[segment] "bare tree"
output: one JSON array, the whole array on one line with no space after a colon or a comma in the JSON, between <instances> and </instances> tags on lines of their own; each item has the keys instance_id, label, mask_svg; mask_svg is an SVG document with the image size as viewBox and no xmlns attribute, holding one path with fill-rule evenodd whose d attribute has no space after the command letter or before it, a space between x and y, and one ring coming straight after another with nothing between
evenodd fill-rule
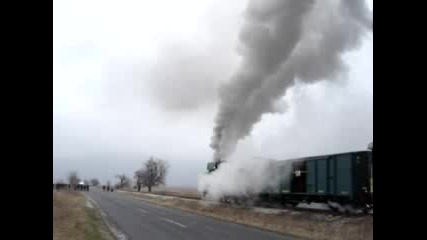
<instances>
[{"instance_id":1,"label":"bare tree","mask_svg":"<svg viewBox=\"0 0 427 240\"><path fill-rule=\"evenodd\" d=\"M90 180L91 184L94 186L98 186L100 183L98 179L94 178Z\"/></svg>"},{"instance_id":2,"label":"bare tree","mask_svg":"<svg viewBox=\"0 0 427 240\"><path fill-rule=\"evenodd\" d=\"M147 187L149 192L151 192L151 188L160 184L164 184L167 171L168 167L166 162L160 159L154 159L152 156L150 159L143 163L143 168L140 169L135 172L135 177L137 182L138 190L139 192L142 186L143 186Z\"/></svg>"},{"instance_id":3,"label":"bare tree","mask_svg":"<svg viewBox=\"0 0 427 240\"><path fill-rule=\"evenodd\" d=\"M134 179L135 178L136 180L136 185L139 193L143 185L143 181L142 180L144 175L144 171L141 169L142 170L137 170L135 173Z\"/></svg>"},{"instance_id":4,"label":"bare tree","mask_svg":"<svg viewBox=\"0 0 427 240\"><path fill-rule=\"evenodd\" d=\"M116 183L116 188L118 188L129 187L130 185L130 179L124 174L120 174L122 175L116 175L116 179L117 178L119 179L119 183L117 185Z\"/></svg>"},{"instance_id":5,"label":"bare tree","mask_svg":"<svg viewBox=\"0 0 427 240\"><path fill-rule=\"evenodd\" d=\"M75 171L73 171L69 173L68 178L68 183L72 185L77 185L80 181L80 177L79 179L77 172Z\"/></svg>"}]
</instances>

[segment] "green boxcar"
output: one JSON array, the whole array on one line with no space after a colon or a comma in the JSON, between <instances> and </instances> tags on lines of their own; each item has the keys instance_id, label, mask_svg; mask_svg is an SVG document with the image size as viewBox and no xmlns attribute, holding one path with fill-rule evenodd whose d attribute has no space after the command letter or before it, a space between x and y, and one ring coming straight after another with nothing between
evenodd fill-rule
<instances>
[{"instance_id":1,"label":"green boxcar","mask_svg":"<svg viewBox=\"0 0 427 240\"><path fill-rule=\"evenodd\" d=\"M322 158L324 159L320 159L316 160L317 167L316 178L316 193L319 194L325 194L329 193L328 188L328 169L327 167L328 163L328 159L326 158Z\"/></svg>"},{"instance_id":2,"label":"green boxcar","mask_svg":"<svg viewBox=\"0 0 427 240\"><path fill-rule=\"evenodd\" d=\"M316 160L310 160L312 161L308 161L306 166L307 174L307 178L306 185L307 193L311 194L315 194L316 192L316 173L317 175L316 167L317 163Z\"/></svg>"},{"instance_id":3,"label":"green boxcar","mask_svg":"<svg viewBox=\"0 0 427 240\"><path fill-rule=\"evenodd\" d=\"M335 183L337 188L335 194L338 195L347 196L352 197L353 189L352 190L353 185L352 162L352 154L342 154L344 155L340 155L336 156L335 164L336 164L336 173Z\"/></svg>"},{"instance_id":4,"label":"green boxcar","mask_svg":"<svg viewBox=\"0 0 427 240\"><path fill-rule=\"evenodd\" d=\"M336 180L336 158L335 156L328 159L328 190L329 194L334 195L338 194L337 193Z\"/></svg>"},{"instance_id":5,"label":"green boxcar","mask_svg":"<svg viewBox=\"0 0 427 240\"><path fill-rule=\"evenodd\" d=\"M369 151L354 152L302 158L279 161L274 161L272 169L280 175L278 187L271 189L266 189L260 195L260 199L264 201L290 202L292 203L304 201L309 202L314 202L318 201L322 202L333 201L337 201L344 204L350 202L360 206L373 203L372 184L373 177L372 172L372 153ZM214 162L208 164L208 171L212 172L218 167Z\"/></svg>"},{"instance_id":6,"label":"green boxcar","mask_svg":"<svg viewBox=\"0 0 427 240\"><path fill-rule=\"evenodd\" d=\"M332 195L347 196L351 197L353 192L353 166L354 162L353 160L356 155L352 152L347 154L334 155L318 158L314 158L308 159L306 163L307 177L306 185L307 193L310 194L324 195L325 194Z\"/></svg>"},{"instance_id":7,"label":"green boxcar","mask_svg":"<svg viewBox=\"0 0 427 240\"><path fill-rule=\"evenodd\" d=\"M328 175L328 169L329 159L327 158L317 158L319 159L314 159L307 161L307 193L312 194L330 194L329 189L328 187L330 179Z\"/></svg>"},{"instance_id":8,"label":"green boxcar","mask_svg":"<svg viewBox=\"0 0 427 240\"><path fill-rule=\"evenodd\" d=\"M364 151L354 152L321 156L290 160L278 161L277 164L281 177L279 188L279 192L285 194L304 194L312 196L333 196L350 200L361 199L365 188L372 189L370 185L370 175L369 162L370 152Z\"/></svg>"},{"instance_id":9,"label":"green boxcar","mask_svg":"<svg viewBox=\"0 0 427 240\"><path fill-rule=\"evenodd\" d=\"M352 199L355 197L361 197L362 192L367 187L369 190L370 170L368 164L369 152L354 152L352 153L339 154L313 158L308 158L306 161L306 184L307 194L320 195L332 195L340 197L345 197Z\"/></svg>"}]
</instances>

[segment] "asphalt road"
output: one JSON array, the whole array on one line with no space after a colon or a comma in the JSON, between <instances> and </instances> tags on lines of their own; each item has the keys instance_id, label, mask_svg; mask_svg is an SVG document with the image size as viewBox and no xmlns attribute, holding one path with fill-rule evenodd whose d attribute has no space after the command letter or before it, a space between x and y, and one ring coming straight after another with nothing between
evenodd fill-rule
<instances>
[{"instance_id":1,"label":"asphalt road","mask_svg":"<svg viewBox=\"0 0 427 240\"><path fill-rule=\"evenodd\" d=\"M192 214L175 209L163 207L125 196L115 192L105 192L95 189L91 190L87 194L94 200L107 216L108 221L122 232L125 236L127 240L147 239L152 240L179 239L186 240L221 240L234 239L256 240L260 239L275 240L289 240L294 238L242 225L230 223L203 216Z\"/></svg>"}]
</instances>

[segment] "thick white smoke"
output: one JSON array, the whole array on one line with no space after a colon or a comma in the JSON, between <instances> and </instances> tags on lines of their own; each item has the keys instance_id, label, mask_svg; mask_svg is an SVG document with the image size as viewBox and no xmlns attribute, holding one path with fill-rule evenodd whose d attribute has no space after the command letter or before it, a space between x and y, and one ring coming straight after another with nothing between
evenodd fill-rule
<instances>
[{"instance_id":1,"label":"thick white smoke","mask_svg":"<svg viewBox=\"0 0 427 240\"><path fill-rule=\"evenodd\" d=\"M334 80L345 77L347 67L342 58L342 54L358 47L361 43L363 34L372 31L372 16L363 0L254 0L249 3L246 13L244 25L240 33L242 64L229 82L221 88L219 110L216 117L211 146L214 150L214 161L225 160L219 169L210 175L201 178L199 189L208 189L212 195L246 193L249 186L254 191L261 191L275 180L269 180L267 172L268 164L255 160L251 160L253 156L239 157L233 157L237 142L250 134L255 123L259 121L264 113L273 113L278 109L275 105L277 99L285 95L287 89L297 82L312 83L323 80Z\"/></svg>"},{"instance_id":2,"label":"thick white smoke","mask_svg":"<svg viewBox=\"0 0 427 240\"><path fill-rule=\"evenodd\" d=\"M234 196L246 196L263 191L268 187L272 187L276 186L279 180L279 175L274 163L276 161L262 158L255 157L257 154L253 145L251 144L250 139L245 139L245 141L240 143L239 148L229 157L229 161L222 163L218 169L210 174L206 175L201 175L199 181L198 189L200 193L207 191L207 195L205 197L210 200L219 200L223 195Z\"/></svg>"}]
</instances>

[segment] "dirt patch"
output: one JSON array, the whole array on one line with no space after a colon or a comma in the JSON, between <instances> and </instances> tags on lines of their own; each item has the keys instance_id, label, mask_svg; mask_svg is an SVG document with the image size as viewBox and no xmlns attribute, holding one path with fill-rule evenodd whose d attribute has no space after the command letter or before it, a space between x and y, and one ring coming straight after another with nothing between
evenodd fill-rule
<instances>
[{"instance_id":1,"label":"dirt patch","mask_svg":"<svg viewBox=\"0 0 427 240\"><path fill-rule=\"evenodd\" d=\"M350 240L368 240L373 239L373 216L347 217L349 216L337 216L325 213L317 213L296 211L292 210L276 211L247 208L237 208L229 207L203 201L171 197L165 198L142 193L132 192L121 192L119 193L138 198L158 205L180 209L189 212L200 214L218 219L241 224L290 235L304 239L333 240L339 240L343 239Z\"/></svg>"},{"instance_id":2,"label":"dirt patch","mask_svg":"<svg viewBox=\"0 0 427 240\"><path fill-rule=\"evenodd\" d=\"M53 240L112 240L113 238L102 221L99 214L95 208L87 206L87 200L83 194L79 192L74 192L62 191L62 192L53 192Z\"/></svg>"}]
</instances>

